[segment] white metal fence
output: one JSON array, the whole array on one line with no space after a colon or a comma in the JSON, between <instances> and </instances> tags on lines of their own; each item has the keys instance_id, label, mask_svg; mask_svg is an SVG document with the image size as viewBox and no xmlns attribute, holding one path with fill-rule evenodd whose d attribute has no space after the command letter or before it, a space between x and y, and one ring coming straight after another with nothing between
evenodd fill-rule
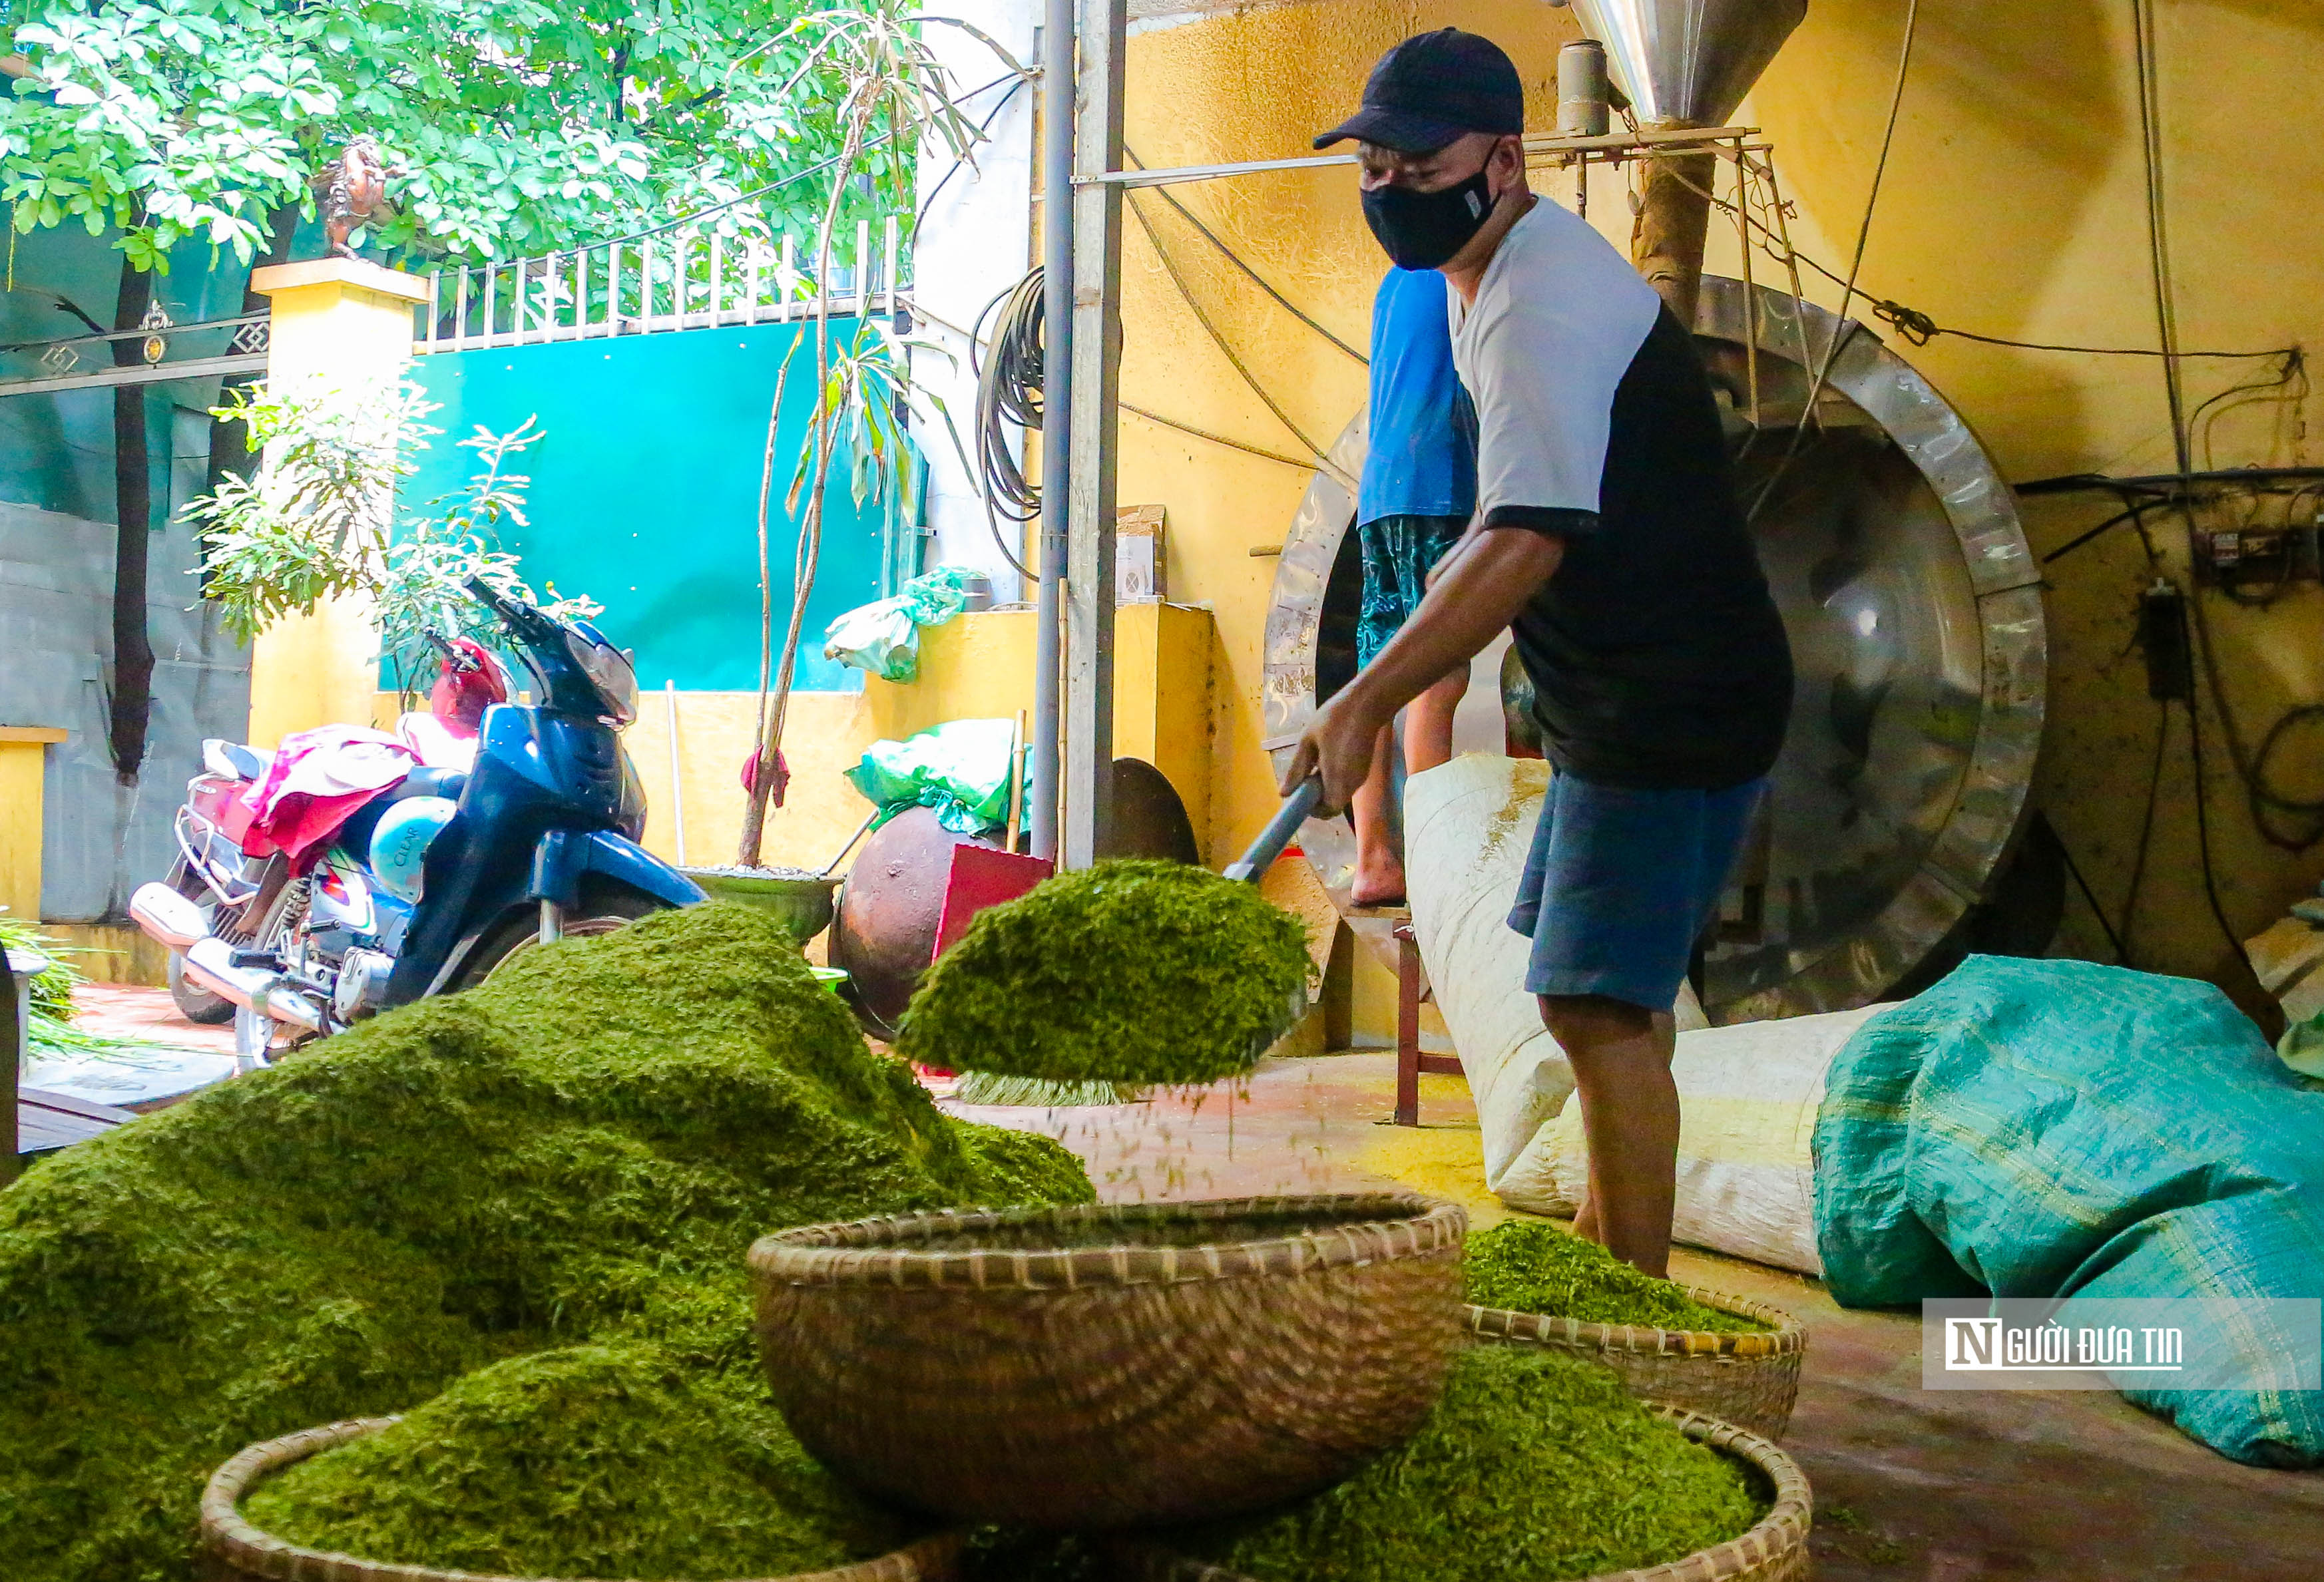
<instances>
[{"instance_id":1,"label":"white metal fence","mask_svg":"<svg viewBox=\"0 0 2324 1582\"><path fill-rule=\"evenodd\" d=\"M856 223L853 236L834 235L828 281L820 293L813 275L815 238L785 234L777 245L721 235L708 221L571 252L438 271L428 276L429 298L415 307L416 354L598 337L798 320L813 316L819 294L827 295L832 316L892 313L908 299L903 229L897 216Z\"/></svg>"}]
</instances>

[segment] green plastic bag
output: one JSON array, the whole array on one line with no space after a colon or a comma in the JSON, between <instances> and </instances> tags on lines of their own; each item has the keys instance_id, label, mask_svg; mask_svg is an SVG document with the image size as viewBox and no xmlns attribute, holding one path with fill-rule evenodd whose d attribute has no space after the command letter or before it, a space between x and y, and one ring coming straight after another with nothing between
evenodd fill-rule
<instances>
[{"instance_id":1,"label":"green plastic bag","mask_svg":"<svg viewBox=\"0 0 2324 1582\"><path fill-rule=\"evenodd\" d=\"M945 565L907 583L896 595L844 612L826 627L825 657L892 682L908 683L917 679L918 629L943 624L964 611L969 583L982 575L968 567Z\"/></svg>"},{"instance_id":2,"label":"green plastic bag","mask_svg":"<svg viewBox=\"0 0 2324 1582\"><path fill-rule=\"evenodd\" d=\"M957 833L977 835L1006 824L1015 722L1000 719L952 721L902 740L874 742L844 777L862 795L880 807L879 825L912 805L934 808L943 827Z\"/></svg>"}]
</instances>

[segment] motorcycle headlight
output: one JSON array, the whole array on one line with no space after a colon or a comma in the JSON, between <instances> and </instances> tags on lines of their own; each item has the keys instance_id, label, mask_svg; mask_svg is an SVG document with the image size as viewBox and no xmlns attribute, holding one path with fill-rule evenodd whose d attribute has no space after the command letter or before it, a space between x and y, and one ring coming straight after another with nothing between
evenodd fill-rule
<instances>
[{"instance_id":1,"label":"motorcycle headlight","mask_svg":"<svg viewBox=\"0 0 2324 1582\"><path fill-rule=\"evenodd\" d=\"M601 640L593 640L577 631L567 631L566 640L568 654L595 686L605 707L605 713L622 727L632 722L637 716L638 692L633 666L628 656Z\"/></svg>"}]
</instances>

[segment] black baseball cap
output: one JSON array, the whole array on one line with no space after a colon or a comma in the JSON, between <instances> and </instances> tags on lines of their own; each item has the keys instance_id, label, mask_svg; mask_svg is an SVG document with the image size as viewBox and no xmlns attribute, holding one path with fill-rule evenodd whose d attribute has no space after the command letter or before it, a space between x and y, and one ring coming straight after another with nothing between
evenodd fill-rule
<instances>
[{"instance_id":1,"label":"black baseball cap","mask_svg":"<svg viewBox=\"0 0 2324 1582\"><path fill-rule=\"evenodd\" d=\"M1370 74L1358 114L1313 141L1318 150L1351 137L1404 153L1431 153L1471 132L1516 135L1523 131L1524 100L1521 82L1510 59L1498 44L1482 36L1449 27L1406 39L1386 52Z\"/></svg>"}]
</instances>

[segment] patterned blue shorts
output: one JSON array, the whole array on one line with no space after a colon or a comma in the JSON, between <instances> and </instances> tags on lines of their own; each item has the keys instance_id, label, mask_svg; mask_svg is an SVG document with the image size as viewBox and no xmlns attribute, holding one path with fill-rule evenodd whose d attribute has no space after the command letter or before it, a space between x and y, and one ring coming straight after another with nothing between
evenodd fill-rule
<instances>
[{"instance_id":1,"label":"patterned blue shorts","mask_svg":"<svg viewBox=\"0 0 2324 1582\"><path fill-rule=\"evenodd\" d=\"M1427 571L1457 542L1467 525L1467 517L1391 515L1361 524L1359 529L1363 566L1361 602L1357 634L1358 665L1367 665L1386 646L1423 599Z\"/></svg>"}]
</instances>

